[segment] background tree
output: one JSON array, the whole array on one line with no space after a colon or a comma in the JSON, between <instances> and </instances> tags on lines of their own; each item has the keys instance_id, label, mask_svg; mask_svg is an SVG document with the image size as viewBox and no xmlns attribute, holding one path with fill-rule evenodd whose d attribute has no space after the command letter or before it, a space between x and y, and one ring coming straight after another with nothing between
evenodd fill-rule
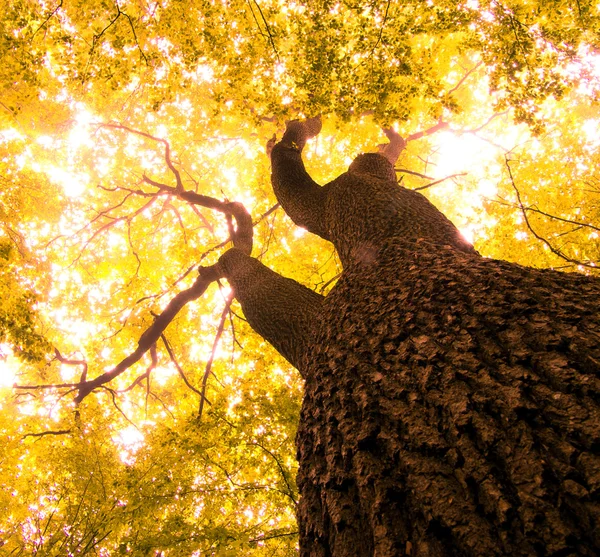
<instances>
[{"instance_id":1,"label":"background tree","mask_svg":"<svg viewBox=\"0 0 600 557\"><path fill-rule=\"evenodd\" d=\"M198 264L209 265L223 252L230 232L227 218L151 182L178 188L177 178L165 160L164 144L127 130L98 125L114 123L169 141L171 161L186 191L242 202L254 219L255 252L265 264L323 294L341 270L331 247L296 228L274 204L264 146L274 132L283 132L285 118L319 113L327 115L321 135L305 149L307 164L315 180L324 184L344 170L355 154L372 147L380 125L393 125L408 142L397 167L405 185L413 190L467 171L423 190L465 233L474 236L479 252L536 266L554 266L591 273L598 258L597 122L597 8L590 3L485 2L381 3L306 3L234 2L223 3L63 2L50 6L33 1L15 2L1 15L2 90L3 240L13 245L6 272L15 278L5 312L29 324L34 309L38 326L24 339L3 331L3 385L69 384L98 377L136 349L139 338L178 293L191 287ZM2 396L2 499L11 512L0 525L5 551L45 554L72 552L258 553L294 551L295 472L292 445L302 384L294 371L238 318L225 311L230 296L225 285L221 294L208 293L188 303L141 362L94 392L73 413L71 388L23 389ZM38 364L25 364L13 356L20 351L38 359L45 350L40 334L54 347ZM202 421L196 420L204 384L206 388Z\"/></svg>"}]
</instances>

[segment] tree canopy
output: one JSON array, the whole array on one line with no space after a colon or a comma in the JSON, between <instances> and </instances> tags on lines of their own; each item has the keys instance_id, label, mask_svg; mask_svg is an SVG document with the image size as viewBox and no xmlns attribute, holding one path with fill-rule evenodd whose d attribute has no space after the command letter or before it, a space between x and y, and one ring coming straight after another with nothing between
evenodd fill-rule
<instances>
[{"instance_id":1,"label":"tree canopy","mask_svg":"<svg viewBox=\"0 0 600 557\"><path fill-rule=\"evenodd\" d=\"M482 0L378 1L162 0L12 0L0 16L0 276L0 506L10 511L0 518L0 554L15 555L293 555L296 546L294 437L302 390L300 375L248 326L226 282L193 291L199 266L209 267L231 244L243 215L232 202L241 203L253 220L254 254L268 266L322 294L328 292L342 268L331 245L294 225L278 206L269 182L268 140L283 133L286 120L321 115L324 129L304 150L312 176L322 184L344 171L354 156L387 141L383 129L394 128L407 144L395 168L403 186L421 191L450 218L483 255L531 266L594 274L600 261L600 55L600 7L585 0ZM138 349L144 334L175 299L188 301L131 366L83 396L77 384L101 377Z\"/></svg>"}]
</instances>

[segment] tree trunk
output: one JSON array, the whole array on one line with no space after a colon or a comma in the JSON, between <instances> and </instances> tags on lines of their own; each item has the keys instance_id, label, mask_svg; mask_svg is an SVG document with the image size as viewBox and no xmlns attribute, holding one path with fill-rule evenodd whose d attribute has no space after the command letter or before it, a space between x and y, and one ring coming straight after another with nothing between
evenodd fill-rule
<instances>
[{"instance_id":1,"label":"tree trunk","mask_svg":"<svg viewBox=\"0 0 600 557\"><path fill-rule=\"evenodd\" d=\"M313 354L309 357L305 394L298 437L301 555L345 557L355 556L440 555L597 555L600 550L600 458L600 415L598 409L600 358L599 281L588 277L525 268L425 242L391 242L380 253L375 264L350 266L325 300Z\"/></svg>"},{"instance_id":2,"label":"tree trunk","mask_svg":"<svg viewBox=\"0 0 600 557\"><path fill-rule=\"evenodd\" d=\"M300 369L307 382L298 434L300 555L315 557L591 555L600 555L600 409L600 279L527 268L480 257L452 225L424 196L398 186L391 163L381 155L361 155L341 177L321 188L306 173L300 155L309 131L294 122L272 152L274 192L294 222L333 242L345 268L341 278L324 300L290 279L283 279L240 251L226 253L219 261L251 325Z\"/></svg>"}]
</instances>

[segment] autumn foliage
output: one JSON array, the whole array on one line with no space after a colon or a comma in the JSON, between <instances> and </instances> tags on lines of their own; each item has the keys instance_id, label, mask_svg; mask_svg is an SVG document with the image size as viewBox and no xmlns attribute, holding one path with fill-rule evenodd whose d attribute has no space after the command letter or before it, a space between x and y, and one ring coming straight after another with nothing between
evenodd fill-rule
<instances>
[{"instance_id":1,"label":"autumn foliage","mask_svg":"<svg viewBox=\"0 0 600 557\"><path fill-rule=\"evenodd\" d=\"M393 128L406 143L395 169L402 186L422 192L451 220L482 255L527 266L596 275L600 257L600 152L598 98L600 93L599 8L591 2L499 1L495 0L376 2L175 1L17 0L0 13L0 509L0 555L295 555L297 542L295 437L303 388L299 374L249 327L226 281L207 271L230 246L253 248L253 255L271 268L323 295L330 291L342 269L332 245L294 225L279 206L272 190L266 144L275 136L280 139L288 120L322 115L323 129L304 149L304 160L314 179L323 184L340 174L360 151L376 152Z\"/></svg>"}]
</instances>

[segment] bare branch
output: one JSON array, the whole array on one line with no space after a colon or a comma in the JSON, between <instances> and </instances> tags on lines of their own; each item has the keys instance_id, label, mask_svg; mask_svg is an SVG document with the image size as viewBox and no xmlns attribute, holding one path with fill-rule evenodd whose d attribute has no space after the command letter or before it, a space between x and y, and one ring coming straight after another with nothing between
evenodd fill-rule
<instances>
[{"instance_id":1,"label":"bare branch","mask_svg":"<svg viewBox=\"0 0 600 557\"><path fill-rule=\"evenodd\" d=\"M512 172L508 156L505 156L505 163L508 171L511 184L516 194L518 204L528 229L534 237L544 243L550 250L553 253L562 259L576 265L579 265L596 270L598 269L598 266L589 262L584 262L570 258L556 248L545 238L537 233L532 226L527 215L527 210L524 206L521 197L520 192L516 185Z\"/></svg>"},{"instance_id":2,"label":"bare branch","mask_svg":"<svg viewBox=\"0 0 600 557\"><path fill-rule=\"evenodd\" d=\"M413 191L418 191L423 190L429 188L446 180L461 176L464 176L468 174L467 172L461 172L463 173L458 173L439 179L432 182L423 186L418 187L413 189Z\"/></svg>"},{"instance_id":3,"label":"bare branch","mask_svg":"<svg viewBox=\"0 0 600 557\"><path fill-rule=\"evenodd\" d=\"M114 219L95 230L93 233L84 244L81 249L79 254L73 262L77 262L82 256L85 251L97 236L121 222L129 222L148 208L156 201L157 197L155 196L131 214L118 217L112 217L108 213L123 204L125 200L113 207L103 212L92 220L90 224L102 216ZM88 224L84 229L90 225Z\"/></svg>"},{"instance_id":4,"label":"bare branch","mask_svg":"<svg viewBox=\"0 0 600 557\"><path fill-rule=\"evenodd\" d=\"M278 538L294 536L298 535L299 531L295 531L291 532L286 532L275 534L266 535L255 538L248 540L249 543L256 543Z\"/></svg>"},{"instance_id":5,"label":"bare branch","mask_svg":"<svg viewBox=\"0 0 600 557\"><path fill-rule=\"evenodd\" d=\"M213 280L208 278L206 272L199 276L191 287L178 293L171 301L150 327L143 333L139 340L137 349L125 358L115 367L92 380L78 384L79 392L75 400L79 404L88 394L98 387L108 383L128 369L139 360L156 342L177 314L188 302L196 299L204 293Z\"/></svg>"},{"instance_id":6,"label":"bare branch","mask_svg":"<svg viewBox=\"0 0 600 557\"><path fill-rule=\"evenodd\" d=\"M45 27L49 20L62 8L63 4L63 0L60 0L59 4L52 10L46 18L39 26L33 34L31 38L32 40L38 32L44 27Z\"/></svg>"},{"instance_id":7,"label":"bare branch","mask_svg":"<svg viewBox=\"0 0 600 557\"><path fill-rule=\"evenodd\" d=\"M386 23L388 18L388 14L390 6L391 0L388 0L386 4L385 12L378 37L372 49L371 50L371 56L372 56L382 39Z\"/></svg>"},{"instance_id":8,"label":"bare branch","mask_svg":"<svg viewBox=\"0 0 600 557\"><path fill-rule=\"evenodd\" d=\"M276 455L259 442L255 441L250 443L247 443L247 445L252 446L256 446L260 448L265 452L271 456L276 463L279 469L281 475L285 483L287 488L287 492L284 492L293 502L296 506L297 500L294 495L294 492L289 482L288 478L288 474L281 462Z\"/></svg>"},{"instance_id":9,"label":"bare branch","mask_svg":"<svg viewBox=\"0 0 600 557\"><path fill-rule=\"evenodd\" d=\"M446 94L446 96L449 96L461 87L468 77L480 67L483 65L483 61L479 61L474 67L467 71L457 83L456 85L449 90Z\"/></svg>"},{"instance_id":10,"label":"bare branch","mask_svg":"<svg viewBox=\"0 0 600 557\"><path fill-rule=\"evenodd\" d=\"M268 39L276 55L278 61L280 60L278 51L275 45L274 40L272 35L268 24L265 18L262 10L260 6L256 0L252 0L258 10L265 27L268 37ZM265 36L258 21L255 14L250 0L246 0L249 6L253 17L259 29L260 35Z\"/></svg>"},{"instance_id":11,"label":"bare branch","mask_svg":"<svg viewBox=\"0 0 600 557\"><path fill-rule=\"evenodd\" d=\"M172 362L175 366L179 374L188 388L197 394L201 397L204 397L203 393L194 387L189 381L175 358L175 357L169 342L164 334L161 334L161 339L167 351ZM211 404L208 400L205 401Z\"/></svg>"},{"instance_id":12,"label":"bare branch","mask_svg":"<svg viewBox=\"0 0 600 557\"><path fill-rule=\"evenodd\" d=\"M94 220L103 216L113 219L96 230L87 242L86 246L102 231L122 221L128 222L155 201L160 194L171 195L191 204L203 206L226 214L231 238L235 247L250 255L252 248L253 223L250 215L242 204L237 202L221 202L211 197L184 190L180 175L171 160L170 147L167 141L119 124L101 124L101 127L121 130L136 134L161 143L165 146L165 162L176 177L177 186L173 187L156 182L145 176L141 179L159 190L157 194L149 194L140 190L125 189L129 192L117 206L101 213ZM191 287L180 292L172 299L160 315L156 316L154 323L141 335L136 349L113 368L91 380L87 380L87 366L78 383L68 383L49 385L15 385L15 389L28 390L53 389L76 389L78 393L75 399L77 405L89 394L100 386L112 394L116 408L115 391L104 386L127 370L138 361L151 349L152 363L145 373L137 378L125 391L132 389L144 379L149 379L151 371L156 364L156 343L180 310L189 302L201 296L212 282L220 278L220 271L217 266L199 268L199 276ZM131 215L115 217L109 215L110 211L124 204L127 198L134 193L152 197L151 199ZM223 314L213 349L206 367L202 390L199 415L202 413L206 385L219 339L223 331L225 318L228 314L231 302L230 298ZM167 348L176 366L181 371L174 359L171 350ZM57 358L67 362L57 350ZM272 207L262 218L277 208ZM232 215L237 225L233 227ZM85 363L77 360L78 366ZM133 249L137 260L139 265L139 258ZM169 204L167 199L165 207ZM129 239L131 244L130 230Z\"/></svg>"},{"instance_id":13,"label":"bare branch","mask_svg":"<svg viewBox=\"0 0 600 557\"><path fill-rule=\"evenodd\" d=\"M406 173L412 175L425 179L431 180L435 180L435 178L426 175L418 172L406 169L398 168L400 169L395 169L397 173L398 172Z\"/></svg>"},{"instance_id":14,"label":"bare branch","mask_svg":"<svg viewBox=\"0 0 600 557\"><path fill-rule=\"evenodd\" d=\"M139 430L139 429L133 421L129 419L117 403L116 391L104 385L100 385L100 388L109 393L111 396L113 404L118 411L124 418L126 421Z\"/></svg>"},{"instance_id":15,"label":"bare branch","mask_svg":"<svg viewBox=\"0 0 600 557\"><path fill-rule=\"evenodd\" d=\"M426 129L412 134L407 137L405 142L414 141L433 134L439 131L447 129L450 125L440 119L437 124Z\"/></svg>"},{"instance_id":16,"label":"bare branch","mask_svg":"<svg viewBox=\"0 0 600 557\"><path fill-rule=\"evenodd\" d=\"M483 123L479 126L475 128L459 130L450 128L453 133L461 135L466 134L476 134L480 131L486 127L494 120L499 117L507 115L509 112L507 109L506 111L494 113Z\"/></svg>"},{"instance_id":17,"label":"bare branch","mask_svg":"<svg viewBox=\"0 0 600 557\"><path fill-rule=\"evenodd\" d=\"M131 18L127 13L123 12L121 12L127 19L129 23L136 45L141 56L144 60L147 66L148 64L148 60L139 43L133 22Z\"/></svg>"},{"instance_id":18,"label":"bare branch","mask_svg":"<svg viewBox=\"0 0 600 557\"><path fill-rule=\"evenodd\" d=\"M155 181L144 175L143 180L147 183L159 189L164 192L169 192L174 196L189 203L202 206L234 217L237 225L232 239L235 246L250 255L252 247L252 228L253 226L251 216L242 204L238 202L222 202L212 197L200 194L193 191L179 191L175 188Z\"/></svg>"},{"instance_id":19,"label":"bare branch","mask_svg":"<svg viewBox=\"0 0 600 557\"><path fill-rule=\"evenodd\" d=\"M35 437L40 438L47 435L52 435L54 436L70 434L72 430L68 429L69 430L50 430L42 432L34 433L30 433L23 435L22 439L24 439L30 437Z\"/></svg>"},{"instance_id":20,"label":"bare branch","mask_svg":"<svg viewBox=\"0 0 600 557\"><path fill-rule=\"evenodd\" d=\"M125 131L162 143L165 147L165 162L175 177L177 186L176 187L176 191L183 191L183 185L179 170L172 164L170 145L167 140L153 136L145 132L133 129L121 124L110 124L104 123L99 125L99 127L116 129Z\"/></svg>"},{"instance_id":21,"label":"bare branch","mask_svg":"<svg viewBox=\"0 0 600 557\"><path fill-rule=\"evenodd\" d=\"M158 363L158 360L156 347L156 343L150 347L151 362L148 367L146 371L142 375L138 376L130 386L116 392L122 393L130 391L134 388L144 380L149 378L151 373L156 367Z\"/></svg>"},{"instance_id":22,"label":"bare branch","mask_svg":"<svg viewBox=\"0 0 600 557\"><path fill-rule=\"evenodd\" d=\"M87 377L88 365L85 360L73 360L63 357L57 348L55 348L55 357L58 361L62 363L62 364L75 366L79 365L83 366L82 371L80 378L80 382L84 382Z\"/></svg>"},{"instance_id":23,"label":"bare branch","mask_svg":"<svg viewBox=\"0 0 600 557\"><path fill-rule=\"evenodd\" d=\"M550 219L555 220L566 223L576 225L577 229L584 228L589 228L596 231L600 232L600 228L590 223L587 223L550 214L535 207L522 207L526 211L537 213L549 218ZM509 207L520 208L517 204L510 203L496 199L489 199L489 201L495 203ZM573 232L574 230L567 232L568 233Z\"/></svg>"},{"instance_id":24,"label":"bare branch","mask_svg":"<svg viewBox=\"0 0 600 557\"><path fill-rule=\"evenodd\" d=\"M203 410L208 379L211 372L212 366L220 338L224 330L226 319L229 313L231 304L234 296L230 296L222 313L217 331L209 358L207 361L202 382L201 397L198 415L198 421L201 421Z\"/></svg>"}]
</instances>

